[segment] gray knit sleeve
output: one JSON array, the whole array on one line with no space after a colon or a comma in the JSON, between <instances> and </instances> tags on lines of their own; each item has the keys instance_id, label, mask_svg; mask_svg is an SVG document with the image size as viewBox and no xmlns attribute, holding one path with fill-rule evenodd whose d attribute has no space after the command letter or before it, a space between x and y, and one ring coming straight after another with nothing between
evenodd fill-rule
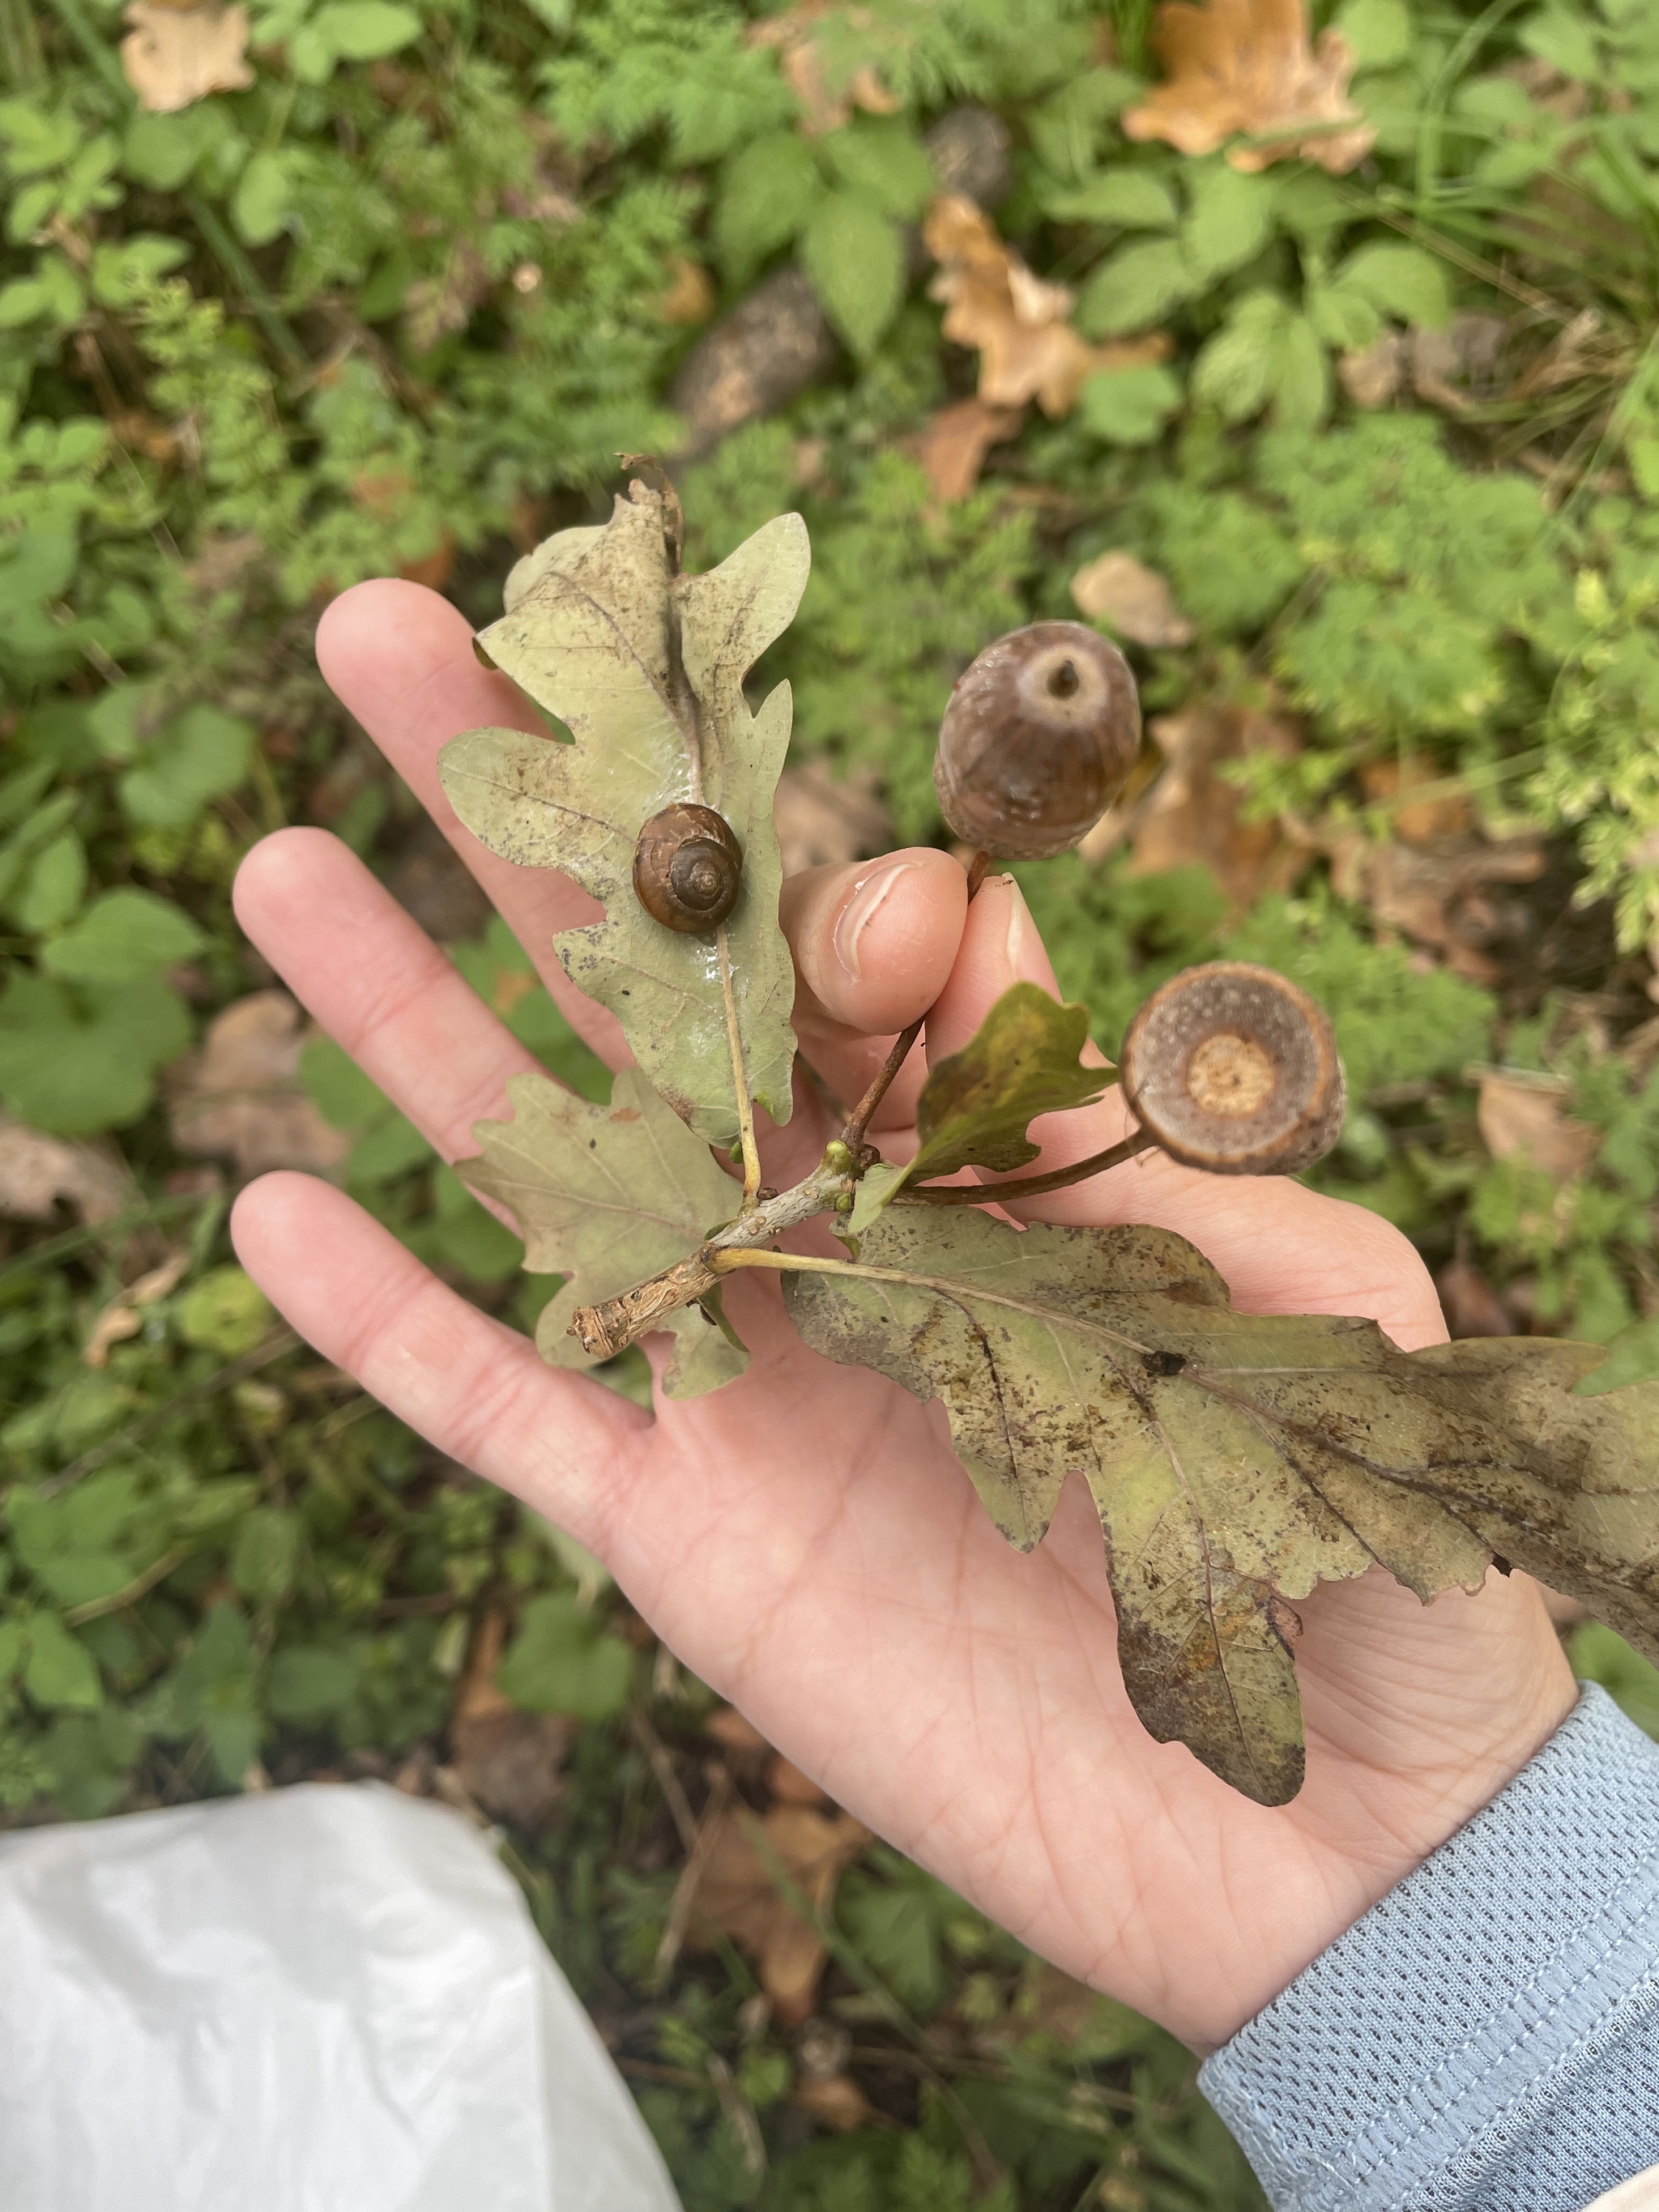
<instances>
[{"instance_id":1,"label":"gray knit sleeve","mask_svg":"<svg viewBox=\"0 0 1659 2212\"><path fill-rule=\"evenodd\" d=\"M1569 2212L1659 2161L1659 1750L1598 1687L1589 1685L1564 1726L1495 1800L1358 1922L1203 2066L1200 2084L1249 2155L1277 2212Z\"/></svg>"}]
</instances>

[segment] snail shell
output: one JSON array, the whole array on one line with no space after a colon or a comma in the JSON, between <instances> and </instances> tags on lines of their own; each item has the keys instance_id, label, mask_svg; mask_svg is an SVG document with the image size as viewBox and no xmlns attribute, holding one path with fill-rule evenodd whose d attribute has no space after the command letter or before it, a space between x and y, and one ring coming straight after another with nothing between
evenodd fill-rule
<instances>
[{"instance_id":1,"label":"snail shell","mask_svg":"<svg viewBox=\"0 0 1659 2212\"><path fill-rule=\"evenodd\" d=\"M1331 1149L1340 1134L1346 1103L1345 1079L1330 1024L1322 1009L1299 988L1272 969L1244 963L1220 962L1191 969L1173 978L1146 1001L1132 1020L1120 1057L1120 1077L1126 1101L1165 1153L1186 1164L1223 1174L1287 1174L1304 1169Z\"/></svg>"},{"instance_id":2,"label":"snail shell","mask_svg":"<svg viewBox=\"0 0 1659 2212\"><path fill-rule=\"evenodd\" d=\"M1122 654L1098 633L1078 623L1054 621L1034 623L1000 637L981 652L957 682L943 720L934 766L934 784L945 819L959 839L981 849L1010 859L1045 859L1077 846L1121 789L1139 750L1140 715L1135 681Z\"/></svg>"},{"instance_id":3,"label":"snail shell","mask_svg":"<svg viewBox=\"0 0 1659 2212\"><path fill-rule=\"evenodd\" d=\"M718 811L703 805L681 801L662 810L645 823L636 843L633 868L634 886L640 902L657 922L682 934L710 934L732 912L741 888L742 854L733 831Z\"/></svg>"}]
</instances>

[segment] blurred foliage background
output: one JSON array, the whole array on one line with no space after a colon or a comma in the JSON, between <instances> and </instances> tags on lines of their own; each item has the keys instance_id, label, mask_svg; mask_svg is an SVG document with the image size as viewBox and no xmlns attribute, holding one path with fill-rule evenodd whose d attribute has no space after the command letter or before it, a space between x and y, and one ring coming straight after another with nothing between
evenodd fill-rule
<instances>
[{"instance_id":1,"label":"blurred foliage background","mask_svg":"<svg viewBox=\"0 0 1659 2212\"><path fill-rule=\"evenodd\" d=\"M780 805L794 865L941 836L928 769L949 685L992 635L1035 616L1085 615L1131 652L1151 716L1141 768L1084 854L1021 874L1061 970L1109 1052L1139 998L1177 967L1224 951L1285 969L1333 1010L1354 1094L1345 1139L1315 1180L1399 1222L1435 1269L1454 1333L1565 1332L1609 1343L1621 1378L1659 1372L1659 19L1638 0L1346 0L1314 11L1249 0L1206 19L1223 50L1255 21L1271 64L1224 100L1194 78L1192 21L1133 0L813 0L784 12L731 0L252 0L249 9L0 0L0 1801L12 1821L95 1815L319 1775L386 1777L496 1826L541 1924L631 2079L693 2212L1248 2208L1261 2199L1170 2039L1054 1973L846 1819L681 1669L564 1537L433 1454L283 1330L229 1256L223 1215L240 1180L283 1162L335 1176L469 1297L526 1328L552 1287L238 939L228 895L240 854L283 823L322 823L365 857L532 1048L582 1089L599 1073L411 800L319 684L309 646L328 597L365 576L401 573L489 620L509 563L550 529L604 514L622 450L674 456L700 565L783 507L806 514L816 564L802 617L762 672L795 684L796 749ZM1577 1662L1659 1732L1659 1676L1596 1624L1563 1620Z\"/></svg>"}]
</instances>

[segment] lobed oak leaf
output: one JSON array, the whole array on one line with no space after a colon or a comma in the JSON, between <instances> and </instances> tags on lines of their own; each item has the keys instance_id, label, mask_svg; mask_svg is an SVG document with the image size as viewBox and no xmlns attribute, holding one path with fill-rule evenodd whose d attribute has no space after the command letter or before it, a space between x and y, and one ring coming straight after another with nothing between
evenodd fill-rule
<instances>
[{"instance_id":1,"label":"lobed oak leaf","mask_svg":"<svg viewBox=\"0 0 1659 2212\"><path fill-rule=\"evenodd\" d=\"M1008 1174L1030 1163L1042 1149L1027 1134L1029 1122L1042 1115L1092 1103L1117 1080L1109 1067L1080 1064L1079 1056L1088 1042L1088 1011L1081 1005L1061 1005L1032 982L1020 982L999 997L967 1045L933 1066L918 1100L915 1119L918 1148L908 1164L872 1167L861 1179L847 1229L857 1237L909 1180L946 1177L971 1164Z\"/></svg>"},{"instance_id":2,"label":"lobed oak leaf","mask_svg":"<svg viewBox=\"0 0 1659 2212\"><path fill-rule=\"evenodd\" d=\"M451 741L440 757L443 787L462 822L493 851L517 864L561 869L606 906L600 924L562 933L554 947L573 982L617 1015L641 1067L701 1137L729 1144L738 1127L726 994L727 983L750 1093L780 1124L791 1114L793 967L777 916L781 867L772 804L790 734L791 693L781 684L752 715L744 697L743 676L792 619L806 580L810 550L799 516L775 518L707 574L679 574L664 495L636 481L605 526L563 530L519 562L507 578L505 615L481 639L485 655L574 733L572 744L507 729L474 730ZM634 848L643 823L677 800L711 805L726 819L742 852L741 891L730 916L714 936L680 935L651 919L633 890Z\"/></svg>"},{"instance_id":3,"label":"lobed oak leaf","mask_svg":"<svg viewBox=\"0 0 1659 2212\"><path fill-rule=\"evenodd\" d=\"M1338 175L1353 169L1370 150L1376 135L1346 95L1356 58L1340 31L1328 27L1310 45L1305 0L1209 0L1201 7L1182 0L1163 0L1149 40L1169 78L1121 118L1122 131L1133 140L1163 140L1190 157L1211 154L1237 136L1254 142L1230 149L1227 159L1234 168L1251 173L1284 158L1303 157Z\"/></svg>"},{"instance_id":4,"label":"lobed oak leaf","mask_svg":"<svg viewBox=\"0 0 1659 2212\"><path fill-rule=\"evenodd\" d=\"M1000 239L988 217L973 201L961 195L944 194L933 200L924 226L924 242L939 266L929 295L946 306L942 334L981 353L978 398L992 408L1019 408L1034 398L1046 414L1057 419L1072 410L1085 378L1097 371L1159 361L1169 352L1168 341L1159 335L1126 343L1091 346L1069 324L1075 295L1066 288L1037 277Z\"/></svg>"},{"instance_id":5,"label":"lobed oak leaf","mask_svg":"<svg viewBox=\"0 0 1659 2212\"><path fill-rule=\"evenodd\" d=\"M636 1068L617 1073L609 1105L592 1104L540 1075L521 1075L507 1084L514 1119L474 1126L481 1156L456 1163L456 1171L472 1188L511 1212L526 1245L524 1265L532 1273L562 1273L568 1279L539 1318L536 1346L550 1364L579 1369L594 1364L568 1329L575 1307L604 1300L683 1258L738 1209L738 1188ZM699 1305L672 1311L662 1322L679 1340L660 1387L670 1397L689 1397L718 1387L744 1371L749 1357Z\"/></svg>"},{"instance_id":6,"label":"lobed oak leaf","mask_svg":"<svg viewBox=\"0 0 1659 2212\"><path fill-rule=\"evenodd\" d=\"M780 70L799 105L799 128L803 137L819 137L846 125L855 110L883 117L897 112L902 104L885 85L878 74L875 18L868 9L836 5L834 0L799 0L796 6L752 26L746 33L747 45L778 50Z\"/></svg>"},{"instance_id":7,"label":"lobed oak leaf","mask_svg":"<svg viewBox=\"0 0 1659 2212\"><path fill-rule=\"evenodd\" d=\"M1302 1784L1304 1752L1295 1668L1296 1603L1316 1585L1383 1566L1425 1601L1449 1589L1478 1589L1492 1562L1517 1565L1570 1595L1648 1653L1659 1652L1659 1382L1586 1398L1572 1390L1604 1358L1601 1347L1538 1340L1480 1338L1402 1354L1370 1320L1237 1315L1220 1276L1189 1243L1162 1229L1011 1228L969 1208L945 1217L921 1210L884 1217L864 1240L860 1265L786 1276L786 1302L805 1341L826 1358L878 1368L921 1399L944 1401L956 1450L1001 1533L1024 1552L1044 1537L1067 1474L1083 1475L1102 1516L1125 1685L1144 1724L1158 1741L1181 1740L1219 1777L1262 1804L1287 1802Z\"/></svg>"},{"instance_id":8,"label":"lobed oak leaf","mask_svg":"<svg viewBox=\"0 0 1659 2212\"><path fill-rule=\"evenodd\" d=\"M1565 1109L1571 1087L1558 1079L1487 1070L1480 1075L1476 1121L1482 1139L1495 1160L1516 1158L1539 1170L1559 1183L1571 1181L1585 1173L1600 1146L1602 1133L1593 1125L1567 1117Z\"/></svg>"},{"instance_id":9,"label":"lobed oak leaf","mask_svg":"<svg viewBox=\"0 0 1659 2212\"><path fill-rule=\"evenodd\" d=\"M201 1047L174 1070L169 1086L171 1133L178 1150L196 1156L228 1156L247 1177L276 1168L297 1168L325 1174L340 1167L352 1146L352 1134L330 1126L305 1088L299 1073L301 1054L317 1033L305 1022L295 1002L283 991L274 989L251 994L225 1008L210 1021Z\"/></svg>"},{"instance_id":10,"label":"lobed oak leaf","mask_svg":"<svg viewBox=\"0 0 1659 2212\"><path fill-rule=\"evenodd\" d=\"M827 1814L811 1807L785 1802L759 1818L738 1806L719 1813L697 1893L698 1917L735 1942L756 1962L764 1990L781 2021L796 2024L810 2016L828 1953L816 1928L787 1898L777 1878L779 1872L818 1915L828 1914L840 1875L870 1841L870 1832L847 1813ZM712 1948L694 1918L689 1941Z\"/></svg>"},{"instance_id":11,"label":"lobed oak leaf","mask_svg":"<svg viewBox=\"0 0 1659 2212\"><path fill-rule=\"evenodd\" d=\"M915 446L916 456L937 498L952 503L966 498L976 486L984 459L991 447L1017 435L1023 422L1023 409L991 404L977 395L939 410L930 418Z\"/></svg>"},{"instance_id":12,"label":"lobed oak leaf","mask_svg":"<svg viewBox=\"0 0 1659 2212\"><path fill-rule=\"evenodd\" d=\"M1243 794L1221 773L1229 763L1263 750L1287 757L1300 749L1295 725L1279 715L1215 701L1200 702L1176 715L1152 718L1148 732L1164 763L1155 781L1109 811L1079 848L1086 860L1096 864L1127 840L1131 846L1130 873L1139 877L1194 866L1207 866L1233 909L1243 911L1267 892L1287 890L1305 863L1305 851L1287 839L1279 821L1247 820Z\"/></svg>"},{"instance_id":13,"label":"lobed oak leaf","mask_svg":"<svg viewBox=\"0 0 1659 2212\"><path fill-rule=\"evenodd\" d=\"M213 93L246 89L254 83L254 73L245 59L250 27L246 9L240 4L228 7L168 5L166 0L131 0L123 19L133 27L118 49L122 70L143 107L158 114L176 112Z\"/></svg>"}]
</instances>

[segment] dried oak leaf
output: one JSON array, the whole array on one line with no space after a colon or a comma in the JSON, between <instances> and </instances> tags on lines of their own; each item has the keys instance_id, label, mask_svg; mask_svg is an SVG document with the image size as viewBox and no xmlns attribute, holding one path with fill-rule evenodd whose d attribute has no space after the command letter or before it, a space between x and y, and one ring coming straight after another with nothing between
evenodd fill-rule
<instances>
[{"instance_id":1,"label":"dried oak leaf","mask_svg":"<svg viewBox=\"0 0 1659 2212\"><path fill-rule=\"evenodd\" d=\"M836 779L818 762L785 770L777 786L775 812L785 878L815 866L865 859L890 849L894 836L891 818L878 794L878 779L872 769L855 770L845 780Z\"/></svg>"},{"instance_id":2,"label":"dried oak leaf","mask_svg":"<svg viewBox=\"0 0 1659 2212\"><path fill-rule=\"evenodd\" d=\"M709 1948L708 1938L699 1931L699 1918L729 1937L753 1960L779 2019L793 2025L810 2016L827 1954L815 1927L799 1913L779 1885L780 1872L821 1916L829 1913L840 1875L870 1841L870 1832L845 1812L829 1814L810 1807L781 1803L760 1818L737 1806L720 1813L702 1876L689 1942Z\"/></svg>"},{"instance_id":3,"label":"dried oak leaf","mask_svg":"<svg viewBox=\"0 0 1659 2212\"><path fill-rule=\"evenodd\" d=\"M1285 1803L1301 1786L1304 1756L1294 1656L1298 1598L1381 1564L1425 1601L1445 1589L1478 1589L1496 1555L1572 1595L1650 1654L1659 1655L1659 1382L1583 1398L1572 1387L1604 1358L1601 1346L1491 1338L1400 1353L1370 1320L1235 1314L1221 1277L1190 1244L1163 1229L1011 1228L979 1212L884 1215L864 1239L858 1268L786 1275L787 1307L806 1343L826 1358L878 1369L921 1399L944 1401L957 1451L1000 1530L1022 1552L1042 1540L1069 1473L1083 1474L1102 1516L1125 1684L1144 1724L1158 1741L1182 1740L1221 1778L1263 1804Z\"/></svg>"},{"instance_id":4,"label":"dried oak leaf","mask_svg":"<svg viewBox=\"0 0 1659 2212\"><path fill-rule=\"evenodd\" d=\"M442 786L462 822L491 850L516 863L562 871L605 905L604 921L556 937L555 951L576 987L617 1014L640 1066L701 1137L728 1145L738 1132L726 989L727 982L751 1096L781 1124L792 1111L793 965L777 918L781 865L772 805L791 730L790 689L780 684L752 715L744 697L743 676L794 617L811 561L804 522L793 514L771 520L710 573L678 574L662 495L636 481L605 526L562 531L517 564L507 578L506 616L482 635L482 651L574 736L570 744L510 729L473 730L449 742L440 757ZM674 801L696 801L718 810L734 831L744 860L738 904L713 939L666 930L644 910L632 886L634 853L641 825Z\"/></svg>"},{"instance_id":5,"label":"dried oak leaf","mask_svg":"<svg viewBox=\"0 0 1659 2212\"><path fill-rule=\"evenodd\" d=\"M541 1827L562 1794L564 1764L578 1724L565 1715L520 1711L496 1686L495 1679L507 1638L502 1614L491 1608L480 1621L453 1707L449 1731L452 1768L471 1798L490 1813L532 1832Z\"/></svg>"},{"instance_id":6,"label":"dried oak leaf","mask_svg":"<svg viewBox=\"0 0 1659 2212\"><path fill-rule=\"evenodd\" d=\"M1304 0L1211 0L1202 8L1182 0L1163 0L1149 40L1169 79L1121 118L1123 131L1133 140L1164 140L1188 156L1207 155L1240 134L1257 143L1231 149L1227 160L1237 170L1255 173L1275 161L1300 156L1338 175L1353 169L1370 150L1376 135L1346 94L1356 64L1352 51L1339 31L1328 27L1310 46Z\"/></svg>"},{"instance_id":7,"label":"dried oak leaf","mask_svg":"<svg viewBox=\"0 0 1659 2212\"><path fill-rule=\"evenodd\" d=\"M1525 1076L1488 1070L1480 1078L1476 1121L1482 1139L1495 1160L1517 1158L1563 1183L1584 1173L1600 1146L1601 1133L1595 1126L1569 1118L1564 1110L1571 1091L1565 1083L1552 1078Z\"/></svg>"},{"instance_id":8,"label":"dried oak leaf","mask_svg":"<svg viewBox=\"0 0 1659 2212\"><path fill-rule=\"evenodd\" d=\"M143 1309L168 1296L190 1268L191 1255L186 1250L172 1253L166 1261L143 1274L103 1308L96 1318L81 1357L87 1365L100 1369L106 1365L110 1347L138 1334L143 1326Z\"/></svg>"},{"instance_id":9,"label":"dried oak leaf","mask_svg":"<svg viewBox=\"0 0 1659 2212\"><path fill-rule=\"evenodd\" d=\"M976 486L984 459L991 447L1017 435L1024 418L1023 409L991 404L976 396L944 408L933 415L915 444L915 454L936 496L948 503L964 500Z\"/></svg>"},{"instance_id":10,"label":"dried oak leaf","mask_svg":"<svg viewBox=\"0 0 1659 2212\"><path fill-rule=\"evenodd\" d=\"M549 1364L577 1369L592 1364L568 1329L574 1308L609 1297L684 1257L715 1226L738 1212L738 1188L637 1069L617 1073L609 1105L592 1104L543 1076L520 1075L507 1084L514 1119L475 1125L481 1157L457 1163L456 1171L475 1189L509 1210L526 1243L525 1267L534 1273L564 1273L568 1281L540 1316L537 1348ZM662 1323L679 1341L660 1385L667 1395L689 1397L718 1387L744 1371L748 1357L698 1305L672 1312Z\"/></svg>"},{"instance_id":11,"label":"dried oak leaf","mask_svg":"<svg viewBox=\"0 0 1659 2212\"><path fill-rule=\"evenodd\" d=\"M924 244L940 266L930 286L930 296L945 304L943 336L981 353L977 398L993 408L1019 408L1034 398L1050 417L1061 417L1073 407L1084 380L1097 370L1139 365L1164 359L1170 344L1161 335L1121 343L1091 347L1068 324L1075 296L1068 289L1038 279L1003 241L981 207L962 195L943 194L932 203L923 229Z\"/></svg>"},{"instance_id":12,"label":"dried oak leaf","mask_svg":"<svg viewBox=\"0 0 1659 2212\"><path fill-rule=\"evenodd\" d=\"M254 76L245 58L250 23L245 7L173 6L161 0L134 0L124 11L124 20L133 27L118 49L122 68L142 106L153 112L174 112L215 92L246 90L254 83Z\"/></svg>"},{"instance_id":13,"label":"dried oak leaf","mask_svg":"<svg viewBox=\"0 0 1659 2212\"><path fill-rule=\"evenodd\" d=\"M1231 907L1242 911L1263 895L1288 889L1304 864L1305 852L1287 840L1279 822L1246 820L1243 794L1218 772L1225 764L1255 752L1269 751L1287 757L1300 749L1295 723L1270 713L1212 701L1151 721L1148 732L1164 763L1152 786L1110 811L1079 848L1094 863L1127 838L1132 847L1131 872L1138 877L1200 864L1210 870Z\"/></svg>"},{"instance_id":14,"label":"dried oak leaf","mask_svg":"<svg viewBox=\"0 0 1659 2212\"><path fill-rule=\"evenodd\" d=\"M27 1221L51 1222L60 1201L70 1206L83 1224L95 1224L118 1216L137 1194L131 1176L122 1160L88 1144L68 1140L0 1115L0 1216Z\"/></svg>"},{"instance_id":15,"label":"dried oak leaf","mask_svg":"<svg viewBox=\"0 0 1659 2212\"><path fill-rule=\"evenodd\" d=\"M1510 1336L1517 1333L1516 1322L1484 1274L1467 1261L1455 1260L1443 1267L1436 1278L1436 1286L1450 1335L1455 1339Z\"/></svg>"},{"instance_id":16,"label":"dried oak leaf","mask_svg":"<svg viewBox=\"0 0 1659 2212\"><path fill-rule=\"evenodd\" d=\"M1118 635L1150 648L1178 647L1191 643L1196 633L1193 623L1177 609L1167 579L1121 550L1102 554L1073 574L1068 588L1074 603L1089 619L1106 623Z\"/></svg>"},{"instance_id":17,"label":"dried oak leaf","mask_svg":"<svg viewBox=\"0 0 1659 2212\"><path fill-rule=\"evenodd\" d=\"M799 104L799 128L804 137L818 137L845 125L854 110L882 116L896 112L901 103L881 81L875 56L858 51L865 40L877 43L876 18L868 9L837 4L837 0L800 0L800 4L750 27L745 36L749 46L779 50L781 72Z\"/></svg>"},{"instance_id":18,"label":"dried oak leaf","mask_svg":"<svg viewBox=\"0 0 1659 2212\"><path fill-rule=\"evenodd\" d=\"M860 1179L847 1230L858 1237L909 1180L948 1177L970 1164L1007 1175L1032 1162L1042 1149L1026 1133L1036 1117L1095 1103L1117 1079L1106 1066L1081 1064L1079 1055L1088 1045L1088 1012L1083 1005L1062 1005L1034 983L1021 981L998 998L966 1046L933 1066L918 1099L915 1117L918 1147L908 1164L872 1166Z\"/></svg>"},{"instance_id":19,"label":"dried oak leaf","mask_svg":"<svg viewBox=\"0 0 1659 2212\"><path fill-rule=\"evenodd\" d=\"M1486 986L1500 980L1501 966L1487 949L1511 933L1518 919L1492 896L1495 886L1534 881L1547 864L1540 841L1534 835L1490 842L1476 835L1428 834L1420 844L1373 839L1349 823L1314 839L1329 856L1333 886L1340 896L1365 902L1376 921L1440 954L1452 971ZM1396 823L1427 821L1437 801L1409 801ZM1456 817L1449 811L1439 818L1449 822Z\"/></svg>"},{"instance_id":20,"label":"dried oak leaf","mask_svg":"<svg viewBox=\"0 0 1659 2212\"><path fill-rule=\"evenodd\" d=\"M296 1004L285 992L274 989L256 993L233 1003L213 1019L200 1049L179 1066L171 1080L169 1102L173 1143L188 1155L229 1155L245 1176L285 1166L325 1172L341 1164L352 1145L351 1134L331 1127L303 1087L298 1073L301 1054L312 1036Z\"/></svg>"}]
</instances>

